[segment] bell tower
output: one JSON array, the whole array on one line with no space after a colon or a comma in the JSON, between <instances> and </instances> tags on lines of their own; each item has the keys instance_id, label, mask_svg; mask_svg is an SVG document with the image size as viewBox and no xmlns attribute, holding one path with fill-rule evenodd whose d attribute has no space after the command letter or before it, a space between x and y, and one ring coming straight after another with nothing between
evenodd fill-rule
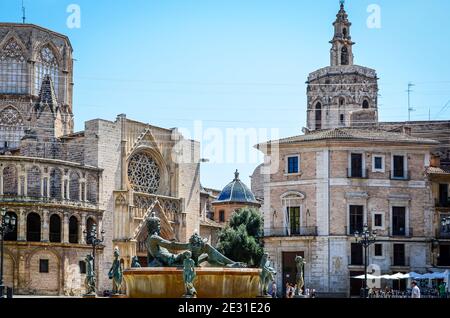
<instances>
[{"instance_id":1,"label":"bell tower","mask_svg":"<svg viewBox=\"0 0 450 318\"><path fill-rule=\"evenodd\" d=\"M332 46L330 54L331 66L338 66L353 65L353 60L354 58L352 48L355 43L351 40L351 23L348 18L348 15L345 10L345 0L340 0L340 9L336 17L336 21L333 23L334 29L334 37L330 42Z\"/></svg>"}]
</instances>

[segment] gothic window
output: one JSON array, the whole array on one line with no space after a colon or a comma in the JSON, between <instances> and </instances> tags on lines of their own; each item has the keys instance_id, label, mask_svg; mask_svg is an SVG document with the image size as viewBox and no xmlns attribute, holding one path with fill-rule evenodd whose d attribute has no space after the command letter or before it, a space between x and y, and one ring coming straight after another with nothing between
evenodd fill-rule
<instances>
[{"instance_id":1,"label":"gothic window","mask_svg":"<svg viewBox=\"0 0 450 318\"><path fill-rule=\"evenodd\" d=\"M92 203L96 203L98 199L97 197L98 189L98 183L97 179L95 175L89 174L87 177L87 201L91 202Z\"/></svg>"},{"instance_id":2,"label":"gothic window","mask_svg":"<svg viewBox=\"0 0 450 318\"><path fill-rule=\"evenodd\" d=\"M13 148L19 146L20 141L24 134L25 127L23 118L17 110L13 106L9 106L0 111L0 140L2 140L2 145L1 143L0 148Z\"/></svg>"},{"instance_id":3,"label":"gothic window","mask_svg":"<svg viewBox=\"0 0 450 318\"><path fill-rule=\"evenodd\" d=\"M369 108L369 104L368 100L364 100L363 103L362 107L364 108L362 109L368 109Z\"/></svg>"},{"instance_id":4,"label":"gothic window","mask_svg":"<svg viewBox=\"0 0 450 318\"><path fill-rule=\"evenodd\" d=\"M58 169L53 169L50 174L50 195L53 199L54 198L62 200L62 194L61 190L62 184L62 174L60 170Z\"/></svg>"},{"instance_id":5,"label":"gothic window","mask_svg":"<svg viewBox=\"0 0 450 318\"><path fill-rule=\"evenodd\" d=\"M70 200L75 201L79 201L80 199L80 189L79 174L75 172L72 172L70 175L69 190L69 194Z\"/></svg>"},{"instance_id":6,"label":"gothic window","mask_svg":"<svg viewBox=\"0 0 450 318\"><path fill-rule=\"evenodd\" d=\"M61 241L61 219L57 214L53 214L50 218L50 231L49 236L50 242L56 243L60 243Z\"/></svg>"},{"instance_id":7,"label":"gothic window","mask_svg":"<svg viewBox=\"0 0 450 318\"><path fill-rule=\"evenodd\" d=\"M78 220L75 216L71 216L69 220L69 243L74 244L78 244Z\"/></svg>"},{"instance_id":8,"label":"gothic window","mask_svg":"<svg viewBox=\"0 0 450 318\"><path fill-rule=\"evenodd\" d=\"M9 196L14 196L18 195L18 175L16 167L12 165L9 165L3 169L3 194Z\"/></svg>"},{"instance_id":9,"label":"gothic window","mask_svg":"<svg viewBox=\"0 0 450 318\"><path fill-rule=\"evenodd\" d=\"M322 127L322 106L320 102L316 104L315 111L315 120L316 124L315 125L317 130L320 130Z\"/></svg>"},{"instance_id":10,"label":"gothic window","mask_svg":"<svg viewBox=\"0 0 450 318\"><path fill-rule=\"evenodd\" d=\"M40 197L41 195L41 172L39 168L35 166L27 170L27 195L30 197Z\"/></svg>"},{"instance_id":11,"label":"gothic window","mask_svg":"<svg viewBox=\"0 0 450 318\"><path fill-rule=\"evenodd\" d=\"M146 154L140 153L135 155L129 160L128 171L128 176L130 184L133 189L138 192L148 193L152 194L157 192L159 188L160 182L160 169L154 159Z\"/></svg>"},{"instance_id":12,"label":"gothic window","mask_svg":"<svg viewBox=\"0 0 450 318\"><path fill-rule=\"evenodd\" d=\"M19 44L14 39L10 39L2 48L0 54L0 93L15 94L21 94L26 93L26 86L27 64L25 57Z\"/></svg>"},{"instance_id":13,"label":"gothic window","mask_svg":"<svg viewBox=\"0 0 450 318\"><path fill-rule=\"evenodd\" d=\"M342 96L339 100L339 106L344 106L345 102L345 100Z\"/></svg>"},{"instance_id":14,"label":"gothic window","mask_svg":"<svg viewBox=\"0 0 450 318\"><path fill-rule=\"evenodd\" d=\"M29 213L27 217L27 241L30 242L40 242L41 240L41 219L39 214L35 213Z\"/></svg>"},{"instance_id":15,"label":"gothic window","mask_svg":"<svg viewBox=\"0 0 450 318\"><path fill-rule=\"evenodd\" d=\"M349 55L347 47L343 47L341 51L341 65L349 65Z\"/></svg>"},{"instance_id":16,"label":"gothic window","mask_svg":"<svg viewBox=\"0 0 450 318\"><path fill-rule=\"evenodd\" d=\"M48 45L42 48L37 57L37 61L35 67L35 95L39 94L41 85L46 75L50 76L56 93L58 92L59 82L59 66L57 60L53 51Z\"/></svg>"}]
</instances>

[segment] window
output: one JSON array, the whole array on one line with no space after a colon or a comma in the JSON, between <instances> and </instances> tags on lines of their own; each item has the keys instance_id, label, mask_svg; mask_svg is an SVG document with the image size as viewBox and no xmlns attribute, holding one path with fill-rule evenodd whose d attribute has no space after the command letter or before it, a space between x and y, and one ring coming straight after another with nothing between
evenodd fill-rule
<instances>
[{"instance_id":1,"label":"window","mask_svg":"<svg viewBox=\"0 0 450 318\"><path fill-rule=\"evenodd\" d=\"M439 247L439 251L438 266L450 266L450 245L441 244Z\"/></svg>"},{"instance_id":2,"label":"window","mask_svg":"<svg viewBox=\"0 0 450 318\"><path fill-rule=\"evenodd\" d=\"M442 207L450 207L449 192L449 185L447 184L439 184L439 206Z\"/></svg>"},{"instance_id":3,"label":"window","mask_svg":"<svg viewBox=\"0 0 450 318\"><path fill-rule=\"evenodd\" d=\"M364 109L368 109L369 108L369 104L368 100L364 100L363 103L362 108Z\"/></svg>"},{"instance_id":4,"label":"window","mask_svg":"<svg viewBox=\"0 0 450 318\"><path fill-rule=\"evenodd\" d=\"M350 230L349 234L352 235L356 232L357 232L361 233L363 229L364 219L364 206L361 206L351 205L349 209L349 212Z\"/></svg>"},{"instance_id":5,"label":"window","mask_svg":"<svg viewBox=\"0 0 450 318\"><path fill-rule=\"evenodd\" d=\"M18 221L17 214L13 212L7 212L6 215L7 216L11 219L9 220L15 219L16 224L15 225L12 231L8 232L5 233L4 238L5 241L17 241L17 235Z\"/></svg>"},{"instance_id":6,"label":"window","mask_svg":"<svg viewBox=\"0 0 450 318\"><path fill-rule=\"evenodd\" d=\"M58 63L53 51L49 46L45 46L39 53L35 65L35 93L36 95L40 93L42 82L44 81L45 77L50 76L55 92L55 93L59 93L59 79L60 79Z\"/></svg>"},{"instance_id":7,"label":"window","mask_svg":"<svg viewBox=\"0 0 450 318\"><path fill-rule=\"evenodd\" d=\"M298 174L300 171L299 166L300 158L297 154L296 156L291 156L287 157L287 173L290 174Z\"/></svg>"},{"instance_id":8,"label":"window","mask_svg":"<svg viewBox=\"0 0 450 318\"><path fill-rule=\"evenodd\" d=\"M347 47L344 46L341 51L341 65L348 65L349 63L349 55Z\"/></svg>"},{"instance_id":9,"label":"window","mask_svg":"<svg viewBox=\"0 0 450 318\"><path fill-rule=\"evenodd\" d=\"M404 207L393 207L392 210L392 235L397 236L405 236L406 234L406 208Z\"/></svg>"},{"instance_id":10,"label":"window","mask_svg":"<svg viewBox=\"0 0 450 318\"><path fill-rule=\"evenodd\" d=\"M374 215L374 226L379 228L382 227L383 227L383 215L378 213Z\"/></svg>"},{"instance_id":11,"label":"window","mask_svg":"<svg viewBox=\"0 0 450 318\"><path fill-rule=\"evenodd\" d=\"M383 172L385 171L384 162L384 156L376 155L374 157L373 155L372 171L375 172Z\"/></svg>"},{"instance_id":12,"label":"window","mask_svg":"<svg viewBox=\"0 0 450 318\"><path fill-rule=\"evenodd\" d=\"M339 106L344 106L345 102L345 99L344 98L340 98L339 101Z\"/></svg>"},{"instance_id":13,"label":"window","mask_svg":"<svg viewBox=\"0 0 450 318\"><path fill-rule=\"evenodd\" d=\"M405 156L401 155L394 155L393 158L393 178L404 179L405 177Z\"/></svg>"},{"instance_id":14,"label":"window","mask_svg":"<svg viewBox=\"0 0 450 318\"><path fill-rule=\"evenodd\" d=\"M404 266L406 265L405 256L405 245L403 244L394 244L393 249L394 254L393 261L393 265L396 266Z\"/></svg>"},{"instance_id":15,"label":"window","mask_svg":"<svg viewBox=\"0 0 450 318\"><path fill-rule=\"evenodd\" d=\"M364 177L363 172L363 156L362 154L352 153L351 156L350 168L350 172L349 177L354 178L360 178Z\"/></svg>"},{"instance_id":16,"label":"window","mask_svg":"<svg viewBox=\"0 0 450 318\"><path fill-rule=\"evenodd\" d=\"M75 216L71 216L69 220L69 243L74 244L78 244L78 221L76 217Z\"/></svg>"},{"instance_id":17,"label":"window","mask_svg":"<svg viewBox=\"0 0 450 318\"><path fill-rule=\"evenodd\" d=\"M21 94L26 93L27 81L27 62L20 45L15 39L11 38L6 43L0 51L0 93L13 94Z\"/></svg>"},{"instance_id":18,"label":"window","mask_svg":"<svg viewBox=\"0 0 450 318\"><path fill-rule=\"evenodd\" d=\"M382 257L383 255L383 245L381 244L375 244L374 247L374 255L377 257Z\"/></svg>"},{"instance_id":19,"label":"window","mask_svg":"<svg viewBox=\"0 0 450 318\"><path fill-rule=\"evenodd\" d=\"M317 103L315 109L315 129L318 130L322 129L322 107L321 103Z\"/></svg>"},{"instance_id":20,"label":"window","mask_svg":"<svg viewBox=\"0 0 450 318\"><path fill-rule=\"evenodd\" d=\"M39 272L42 273L49 273L49 260L47 259L40 259L39 262Z\"/></svg>"},{"instance_id":21,"label":"window","mask_svg":"<svg viewBox=\"0 0 450 318\"><path fill-rule=\"evenodd\" d=\"M49 234L50 242L57 243L61 242L61 219L58 215L54 214L50 217L50 232Z\"/></svg>"},{"instance_id":22,"label":"window","mask_svg":"<svg viewBox=\"0 0 450 318\"><path fill-rule=\"evenodd\" d=\"M345 116L346 115L342 114L340 116L340 121L341 125L344 125L345 123Z\"/></svg>"},{"instance_id":23,"label":"window","mask_svg":"<svg viewBox=\"0 0 450 318\"><path fill-rule=\"evenodd\" d=\"M224 210L220 210L219 213L219 222L225 222L225 212Z\"/></svg>"},{"instance_id":24,"label":"window","mask_svg":"<svg viewBox=\"0 0 450 318\"><path fill-rule=\"evenodd\" d=\"M159 188L161 179L161 171L159 166L152 156L145 153L138 153L133 155L129 161L128 170L128 177L130 184L134 191L144 193L153 194L157 192Z\"/></svg>"},{"instance_id":25,"label":"window","mask_svg":"<svg viewBox=\"0 0 450 318\"><path fill-rule=\"evenodd\" d=\"M290 221L290 231L291 235L299 235L300 233L300 207L289 207L288 210Z\"/></svg>"},{"instance_id":26,"label":"window","mask_svg":"<svg viewBox=\"0 0 450 318\"><path fill-rule=\"evenodd\" d=\"M350 259L351 265L363 265L363 249L361 244L357 243L352 243L351 246L351 261Z\"/></svg>"},{"instance_id":27,"label":"window","mask_svg":"<svg viewBox=\"0 0 450 318\"><path fill-rule=\"evenodd\" d=\"M85 261L79 261L80 274L86 274L86 265Z\"/></svg>"},{"instance_id":28,"label":"window","mask_svg":"<svg viewBox=\"0 0 450 318\"><path fill-rule=\"evenodd\" d=\"M41 240L41 219L38 213L29 213L27 217L27 241L30 242L40 242Z\"/></svg>"}]
</instances>

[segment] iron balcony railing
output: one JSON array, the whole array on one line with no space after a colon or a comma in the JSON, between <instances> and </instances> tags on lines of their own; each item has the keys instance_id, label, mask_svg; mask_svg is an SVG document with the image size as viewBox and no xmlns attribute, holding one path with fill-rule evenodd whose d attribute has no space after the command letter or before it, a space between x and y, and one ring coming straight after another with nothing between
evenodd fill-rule
<instances>
[{"instance_id":1,"label":"iron balcony railing","mask_svg":"<svg viewBox=\"0 0 450 318\"><path fill-rule=\"evenodd\" d=\"M369 169L363 169L359 170L349 169L347 167L347 178L360 179L368 179L369 177Z\"/></svg>"},{"instance_id":2,"label":"iron balcony railing","mask_svg":"<svg viewBox=\"0 0 450 318\"><path fill-rule=\"evenodd\" d=\"M396 171L390 170L390 179L392 180L409 181L411 180L411 173L409 170L405 172L399 173L394 172Z\"/></svg>"},{"instance_id":3,"label":"iron balcony railing","mask_svg":"<svg viewBox=\"0 0 450 318\"><path fill-rule=\"evenodd\" d=\"M435 207L440 208L450 208L450 198L445 199L447 200L437 199L435 199Z\"/></svg>"},{"instance_id":4,"label":"iron balcony railing","mask_svg":"<svg viewBox=\"0 0 450 318\"><path fill-rule=\"evenodd\" d=\"M264 237L291 237L312 236L317 236L318 234L318 230L317 226L312 226L310 227L301 227L294 229L284 228L286 227L280 228L272 228L264 229Z\"/></svg>"}]
</instances>

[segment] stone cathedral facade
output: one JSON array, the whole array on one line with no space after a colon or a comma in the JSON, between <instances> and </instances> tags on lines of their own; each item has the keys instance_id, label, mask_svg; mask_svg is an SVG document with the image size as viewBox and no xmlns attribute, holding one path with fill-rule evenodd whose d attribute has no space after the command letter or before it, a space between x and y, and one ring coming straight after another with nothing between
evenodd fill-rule
<instances>
[{"instance_id":1,"label":"stone cathedral facade","mask_svg":"<svg viewBox=\"0 0 450 318\"><path fill-rule=\"evenodd\" d=\"M7 235L5 244L5 285L14 288L16 294L59 295L78 295L84 292L84 257L93 250L85 235L96 224L99 232L104 231L104 243L97 248L96 271L99 293L112 287L107 275L112 262L112 253L115 246L119 246L125 267L129 266L132 257L138 255L145 266L146 257L145 240L147 234L144 220L154 211L162 220L163 237L184 241L200 228L199 211L200 204L199 155L199 144L183 138L176 129L166 129L127 119L125 115L120 115L113 121L97 119L86 122L84 131L74 132L72 105L73 85L73 51L69 39L65 36L35 25L0 23L0 207L19 220L16 230Z\"/></svg>"}]
</instances>

